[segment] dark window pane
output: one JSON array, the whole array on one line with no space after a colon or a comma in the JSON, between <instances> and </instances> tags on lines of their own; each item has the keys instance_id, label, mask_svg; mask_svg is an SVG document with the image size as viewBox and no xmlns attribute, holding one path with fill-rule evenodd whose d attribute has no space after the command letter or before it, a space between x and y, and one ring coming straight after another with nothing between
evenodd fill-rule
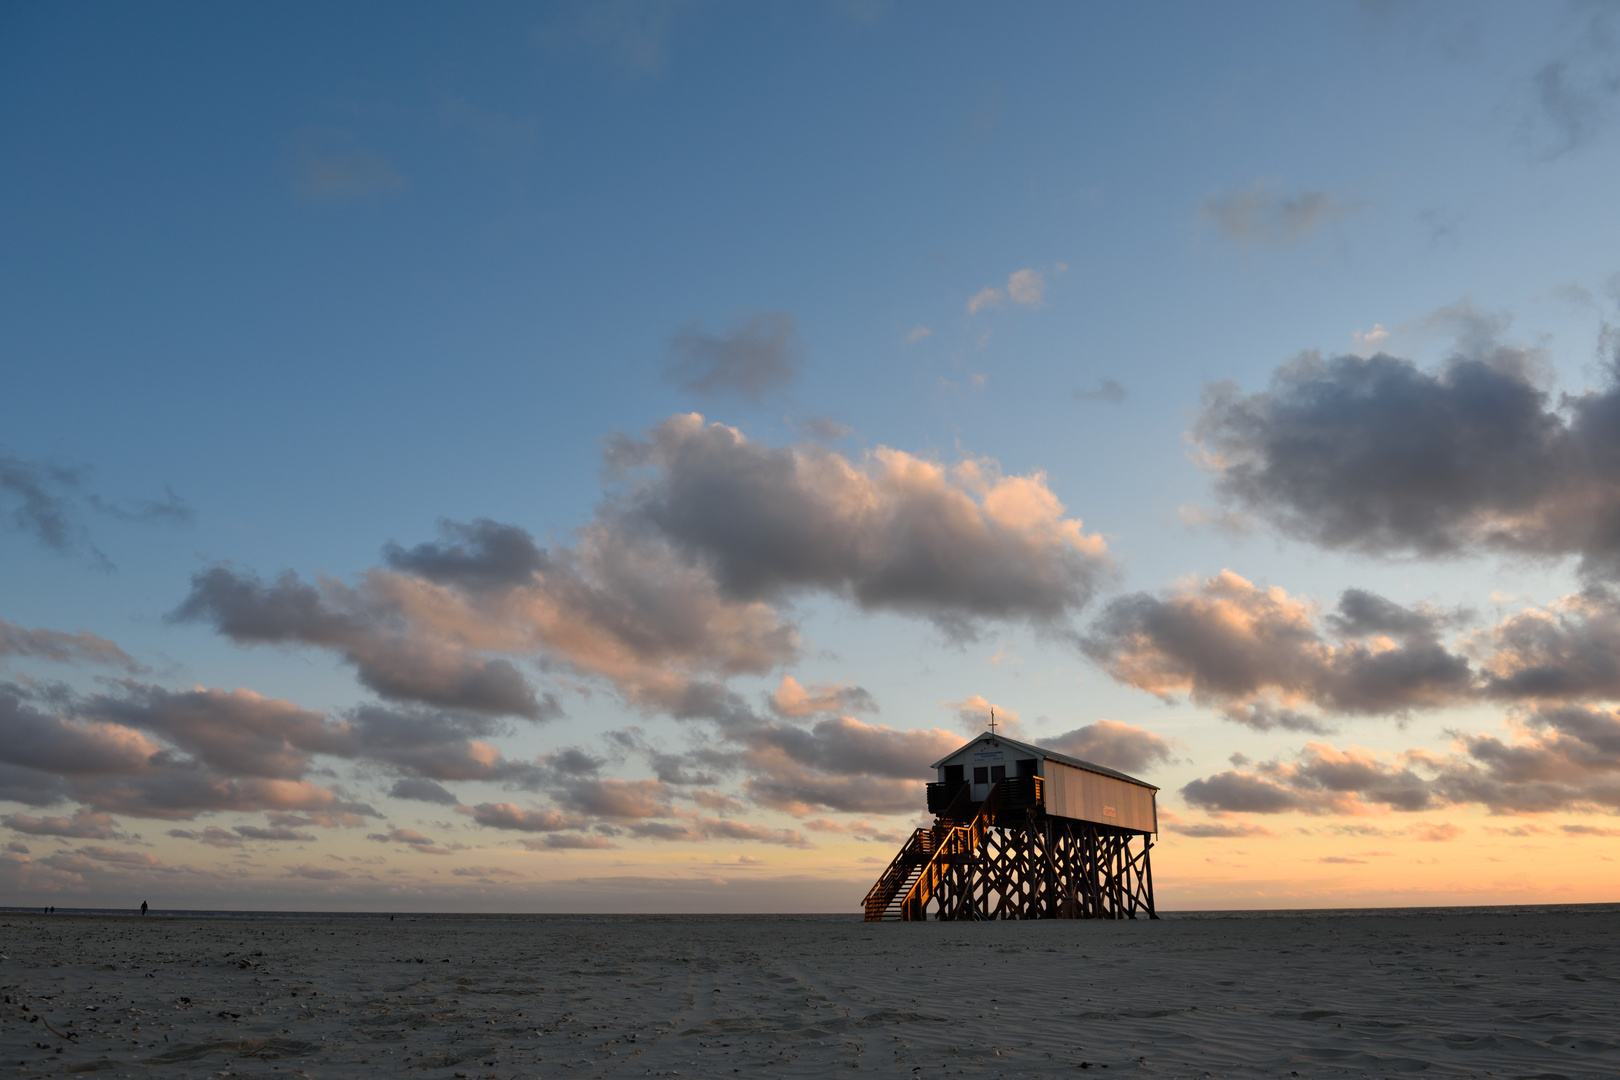
<instances>
[{"instance_id":1,"label":"dark window pane","mask_svg":"<svg viewBox=\"0 0 1620 1080\"><path fill-rule=\"evenodd\" d=\"M973 774L973 782L976 784L982 784L987 783L989 778L987 767L975 767Z\"/></svg>"}]
</instances>

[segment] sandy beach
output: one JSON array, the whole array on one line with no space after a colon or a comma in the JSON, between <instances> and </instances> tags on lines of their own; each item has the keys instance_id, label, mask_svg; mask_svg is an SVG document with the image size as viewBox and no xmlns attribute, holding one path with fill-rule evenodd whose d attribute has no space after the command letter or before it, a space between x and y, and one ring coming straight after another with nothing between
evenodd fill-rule
<instances>
[{"instance_id":1,"label":"sandy beach","mask_svg":"<svg viewBox=\"0 0 1620 1080\"><path fill-rule=\"evenodd\" d=\"M1337 915L1178 917L1131 923L866 924L851 917L662 917L186 918L6 914L0 921L4 1022L0 1027L0 1076L345 1077L891 1076L1067 1076L1099 1068L1141 1076L1393 1076L1598 1077L1620 1075L1620 908Z\"/></svg>"}]
</instances>

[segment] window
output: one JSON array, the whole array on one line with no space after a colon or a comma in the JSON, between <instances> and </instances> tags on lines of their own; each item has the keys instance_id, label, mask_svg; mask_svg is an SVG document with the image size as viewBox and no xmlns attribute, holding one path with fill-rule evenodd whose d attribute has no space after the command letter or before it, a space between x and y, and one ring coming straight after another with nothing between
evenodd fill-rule
<instances>
[{"instance_id":1,"label":"window","mask_svg":"<svg viewBox=\"0 0 1620 1080\"><path fill-rule=\"evenodd\" d=\"M1006 779L1006 769L1004 765L990 766L990 778L992 782L999 782Z\"/></svg>"},{"instance_id":2,"label":"window","mask_svg":"<svg viewBox=\"0 0 1620 1080\"><path fill-rule=\"evenodd\" d=\"M985 784L989 782L989 770L985 767L975 767L973 773L973 782L976 784Z\"/></svg>"},{"instance_id":3,"label":"window","mask_svg":"<svg viewBox=\"0 0 1620 1080\"><path fill-rule=\"evenodd\" d=\"M960 764L945 766L943 770L944 776L944 783L953 785L962 783L964 779L964 766Z\"/></svg>"}]
</instances>

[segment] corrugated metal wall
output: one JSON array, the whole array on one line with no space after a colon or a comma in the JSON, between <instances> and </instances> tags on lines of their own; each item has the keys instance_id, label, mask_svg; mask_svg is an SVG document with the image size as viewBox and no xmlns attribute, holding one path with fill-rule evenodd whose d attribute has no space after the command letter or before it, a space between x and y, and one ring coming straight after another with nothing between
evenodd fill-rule
<instances>
[{"instance_id":1,"label":"corrugated metal wall","mask_svg":"<svg viewBox=\"0 0 1620 1080\"><path fill-rule=\"evenodd\" d=\"M1121 827L1147 833L1157 832L1154 792L1147 788L1069 766L1049 758L1044 761L1044 801L1048 814Z\"/></svg>"}]
</instances>

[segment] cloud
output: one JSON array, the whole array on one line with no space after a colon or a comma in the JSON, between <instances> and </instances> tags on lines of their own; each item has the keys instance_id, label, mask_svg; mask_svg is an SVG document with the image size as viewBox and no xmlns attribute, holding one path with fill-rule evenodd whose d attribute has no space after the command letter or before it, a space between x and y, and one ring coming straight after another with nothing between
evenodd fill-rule
<instances>
[{"instance_id":1,"label":"cloud","mask_svg":"<svg viewBox=\"0 0 1620 1080\"><path fill-rule=\"evenodd\" d=\"M72 634L43 628L30 630L0 619L0 657L13 656L32 658L67 664L79 663L119 667L131 672L146 670L111 641L84 630Z\"/></svg>"},{"instance_id":2,"label":"cloud","mask_svg":"<svg viewBox=\"0 0 1620 1080\"><path fill-rule=\"evenodd\" d=\"M581 828L585 823L583 819L569 815L555 809L533 809L521 807L512 803L483 803L471 808L470 812L475 822L486 827L529 832L551 832Z\"/></svg>"},{"instance_id":3,"label":"cloud","mask_svg":"<svg viewBox=\"0 0 1620 1080\"><path fill-rule=\"evenodd\" d=\"M751 402L758 402L765 393L793 382L803 362L803 351L793 316L787 312L767 312L754 315L722 335L710 334L695 322L677 331L670 340L670 357L664 375L683 390L701 394L732 392Z\"/></svg>"},{"instance_id":4,"label":"cloud","mask_svg":"<svg viewBox=\"0 0 1620 1080\"><path fill-rule=\"evenodd\" d=\"M780 684L769 700L772 711L782 717L801 718L828 713L877 712L876 702L866 690L860 687L841 684L812 684L806 688L790 675L783 675Z\"/></svg>"},{"instance_id":5,"label":"cloud","mask_svg":"<svg viewBox=\"0 0 1620 1080\"><path fill-rule=\"evenodd\" d=\"M1438 823L1420 822L1413 825L1410 830L1411 834L1421 841L1430 842L1448 842L1455 839L1463 834L1464 830L1457 826L1450 823Z\"/></svg>"},{"instance_id":6,"label":"cloud","mask_svg":"<svg viewBox=\"0 0 1620 1080\"><path fill-rule=\"evenodd\" d=\"M459 799L453 793L431 780L418 777L406 777L396 781L388 793L393 797L416 800L444 805L459 805Z\"/></svg>"},{"instance_id":7,"label":"cloud","mask_svg":"<svg viewBox=\"0 0 1620 1080\"><path fill-rule=\"evenodd\" d=\"M1478 805L1496 814L1541 813L1562 810L1620 810L1620 716L1609 710L1583 706L1543 709L1507 719L1508 736L1459 733L1446 754L1418 749L1391 756L1353 747L1341 750L1325 743L1310 743L1291 761L1273 761L1227 771L1188 783L1180 793L1189 804L1216 812L1355 814L1380 806L1403 812L1450 806ZM1439 839L1447 827L1421 824L1414 831Z\"/></svg>"},{"instance_id":8,"label":"cloud","mask_svg":"<svg viewBox=\"0 0 1620 1080\"><path fill-rule=\"evenodd\" d=\"M439 583L479 591L529 584L548 564L546 554L523 529L481 518L467 524L441 519L439 525L443 538L440 542L422 543L408 550L392 542L384 547L384 559L393 569Z\"/></svg>"},{"instance_id":9,"label":"cloud","mask_svg":"<svg viewBox=\"0 0 1620 1080\"><path fill-rule=\"evenodd\" d=\"M1077 400L1113 404L1121 404L1126 400L1127 392L1123 385L1111 378L1104 378L1099 380L1097 388L1093 390L1074 390L1071 395Z\"/></svg>"},{"instance_id":10,"label":"cloud","mask_svg":"<svg viewBox=\"0 0 1620 1080\"><path fill-rule=\"evenodd\" d=\"M603 836L572 833L552 833L542 838L520 840L521 845L530 850L598 850L615 848L618 846Z\"/></svg>"},{"instance_id":11,"label":"cloud","mask_svg":"<svg viewBox=\"0 0 1620 1080\"><path fill-rule=\"evenodd\" d=\"M287 876L317 881L335 881L348 879L351 875L344 871L301 864L296 866L286 867Z\"/></svg>"},{"instance_id":12,"label":"cloud","mask_svg":"<svg viewBox=\"0 0 1620 1080\"><path fill-rule=\"evenodd\" d=\"M470 867L458 867L451 870L452 875L489 879L501 877L508 878L522 878L527 876L519 872L501 867L468 866Z\"/></svg>"},{"instance_id":13,"label":"cloud","mask_svg":"<svg viewBox=\"0 0 1620 1080\"><path fill-rule=\"evenodd\" d=\"M1167 831L1192 838L1240 838L1275 835L1270 831L1260 826L1248 823L1207 822L1203 823L1167 823L1162 827Z\"/></svg>"},{"instance_id":14,"label":"cloud","mask_svg":"<svg viewBox=\"0 0 1620 1080\"><path fill-rule=\"evenodd\" d=\"M398 828L389 823L385 833L368 834L366 838L374 842L400 844L408 850L420 853L441 855L450 853L450 849L440 846L436 841L413 830Z\"/></svg>"},{"instance_id":15,"label":"cloud","mask_svg":"<svg viewBox=\"0 0 1620 1080\"><path fill-rule=\"evenodd\" d=\"M209 826L201 830L173 829L167 831L167 835L180 839L193 840L219 849L238 848L243 846L240 837L222 828L215 826Z\"/></svg>"},{"instance_id":16,"label":"cloud","mask_svg":"<svg viewBox=\"0 0 1620 1080\"><path fill-rule=\"evenodd\" d=\"M684 718L723 719L747 708L725 686L732 677L764 674L798 659L797 629L777 607L811 594L843 598L863 608L920 616L960 641L997 622L1020 622L1050 633L1071 635L1070 620L1114 571L1105 543L1066 511L1040 472L1006 477L993 460L969 458L948 466L883 446L855 460L818 445L771 448L694 414L673 417L639 439L618 435L606 445L609 487L605 499L571 544L542 549L521 529L485 520L441 524L441 541L384 548L385 564L348 581L324 577L311 582L289 572L272 581L222 565L199 573L171 619L206 623L242 645L310 646L329 650L353 666L362 683L387 700L455 711L545 719L561 712L552 694L540 694L516 666L520 661L610 684L634 707Z\"/></svg>"},{"instance_id":17,"label":"cloud","mask_svg":"<svg viewBox=\"0 0 1620 1080\"><path fill-rule=\"evenodd\" d=\"M1323 730L1320 718L1298 710L1306 706L1327 714L1397 714L1455 703L1472 694L1472 673L1466 658L1447 649L1438 639L1447 619L1428 609L1406 608L1364 590L1348 589L1325 619L1308 603L1277 588L1261 588L1227 570L1213 577L1185 582L1158 596L1140 592L1113 600L1083 639L1082 649L1116 680L1167 699L1185 695L1199 705L1218 707L1228 719L1261 729Z\"/></svg>"},{"instance_id":18,"label":"cloud","mask_svg":"<svg viewBox=\"0 0 1620 1080\"><path fill-rule=\"evenodd\" d=\"M1352 335L1353 339L1359 344L1378 347L1390 337L1390 331L1381 324L1375 323L1372 331L1355 330Z\"/></svg>"},{"instance_id":19,"label":"cloud","mask_svg":"<svg viewBox=\"0 0 1620 1080\"><path fill-rule=\"evenodd\" d=\"M1039 307L1043 304L1046 285L1044 277L1041 272L1031 268L1026 268L1017 271L1010 275L1006 286L1008 298L1013 302L1027 307Z\"/></svg>"},{"instance_id":20,"label":"cloud","mask_svg":"<svg viewBox=\"0 0 1620 1080\"><path fill-rule=\"evenodd\" d=\"M1000 306L1006 300L1006 293L999 287L986 287L970 298L967 304L968 315L973 315L987 308Z\"/></svg>"},{"instance_id":21,"label":"cloud","mask_svg":"<svg viewBox=\"0 0 1620 1080\"><path fill-rule=\"evenodd\" d=\"M1528 83L1530 103L1525 131L1539 157L1551 160L1590 142L1610 124L1616 101L1620 99L1620 27L1613 5L1603 4L1581 5L1589 17L1576 25L1575 37L1536 69Z\"/></svg>"},{"instance_id":22,"label":"cloud","mask_svg":"<svg viewBox=\"0 0 1620 1080\"><path fill-rule=\"evenodd\" d=\"M858 462L817 446L773 450L746 439L738 430L691 415L672 417L641 441L622 440L610 449L610 460L639 470L614 508L621 527L654 530L680 553L709 569L725 595L742 601L812 590L847 596L861 606L923 616L957 636L970 637L981 619L1014 619L1051 627L1084 605L1109 565L1105 543L1070 518L1040 472L1006 477L990 459L965 459L951 468L882 446Z\"/></svg>"},{"instance_id":23,"label":"cloud","mask_svg":"<svg viewBox=\"0 0 1620 1080\"><path fill-rule=\"evenodd\" d=\"M1020 713L1004 706L994 705L981 695L970 695L959 702L939 702L944 707L955 713L958 728L971 736L987 730L993 709L998 730L1013 738L1023 738L1023 725L1019 722Z\"/></svg>"},{"instance_id":24,"label":"cloud","mask_svg":"<svg viewBox=\"0 0 1620 1080\"><path fill-rule=\"evenodd\" d=\"M1541 358L1533 351L1465 339L1462 351L1438 373L1424 372L1409 361L1381 354L1370 357L1304 355L1275 372L1269 390L1245 396L1230 382L1207 387L1193 432L1220 495L1290 535L1322 547L1389 556L1445 556L1487 550L1551 557L1577 555L1587 576L1612 580L1620 571L1620 489L1612 483L1612 464L1620 455L1620 385L1612 378L1602 390L1562 398L1556 409L1536 381Z\"/></svg>"},{"instance_id":25,"label":"cloud","mask_svg":"<svg viewBox=\"0 0 1620 1080\"><path fill-rule=\"evenodd\" d=\"M742 747L740 765L750 771L742 789L758 804L804 817L821 809L860 813L902 813L923 807L923 779L932 779L927 766L963 744L960 736L938 729L901 730L862 722L850 717L826 718L807 729L793 724L760 724L728 730L725 736Z\"/></svg>"},{"instance_id":26,"label":"cloud","mask_svg":"<svg viewBox=\"0 0 1620 1080\"><path fill-rule=\"evenodd\" d=\"M64 555L82 553L103 569L112 569L112 564L92 542L81 517L84 508L128 521L189 524L192 514L187 503L167 487L165 500L119 504L85 489L90 470L84 465L68 465L24 458L0 451L0 518L16 530L30 536L49 549Z\"/></svg>"},{"instance_id":27,"label":"cloud","mask_svg":"<svg viewBox=\"0 0 1620 1080\"><path fill-rule=\"evenodd\" d=\"M1610 837L1620 836L1620 829L1598 827L1576 824L1566 824L1558 827L1567 835L1580 836L1587 836Z\"/></svg>"},{"instance_id":28,"label":"cloud","mask_svg":"<svg viewBox=\"0 0 1620 1080\"><path fill-rule=\"evenodd\" d=\"M912 329L906 336L906 340L908 344L913 343L926 338L932 335L931 329L923 325L919 324Z\"/></svg>"},{"instance_id":29,"label":"cloud","mask_svg":"<svg viewBox=\"0 0 1620 1080\"><path fill-rule=\"evenodd\" d=\"M313 834L303 833L291 828L283 827L236 826L233 831L247 839L273 841L313 841L317 838Z\"/></svg>"},{"instance_id":30,"label":"cloud","mask_svg":"<svg viewBox=\"0 0 1620 1080\"><path fill-rule=\"evenodd\" d=\"M824 416L817 416L804 421L801 427L809 437L825 442L832 442L840 440L852 434L854 429L849 425L836 421Z\"/></svg>"},{"instance_id":31,"label":"cloud","mask_svg":"<svg viewBox=\"0 0 1620 1080\"><path fill-rule=\"evenodd\" d=\"M384 156L364 145L349 131L307 126L295 133L290 140L295 189L307 201L329 204L359 200L383 193L402 190L408 182Z\"/></svg>"},{"instance_id":32,"label":"cloud","mask_svg":"<svg viewBox=\"0 0 1620 1080\"><path fill-rule=\"evenodd\" d=\"M801 833L792 829L777 829L728 819L681 814L675 822L649 821L632 824L628 828L633 835L645 838L679 842L702 842L714 840L743 840L803 849L815 847Z\"/></svg>"},{"instance_id":33,"label":"cloud","mask_svg":"<svg viewBox=\"0 0 1620 1080\"><path fill-rule=\"evenodd\" d=\"M1068 732L1039 740L1041 746L1081 759L1129 773L1149 771L1157 765L1172 760L1171 743L1144 728L1105 719L1100 720Z\"/></svg>"},{"instance_id":34,"label":"cloud","mask_svg":"<svg viewBox=\"0 0 1620 1080\"><path fill-rule=\"evenodd\" d=\"M72 498L87 473L85 469L23 459L9 455L0 455L0 495L17 504L9 511L13 527L32 536L45 546L62 553L70 552L80 541L82 528L75 519Z\"/></svg>"},{"instance_id":35,"label":"cloud","mask_svg":"<svg viewBox=\"0 0 1620 1080\"><path fill-rule=\"evenodd\" d=\"M117 822L110 814L93 811L87 807L78 807L71 817L50 817L40 818L14 813L0 817L0 822L15 831L31 835L104 840L124 838L117 830Z\"/></svg>"},{"instance_id":36,"label":"cloud","mask_svg":"<svg viewBox=\"0 0 1620 1080\"><path fill-rule=\"evenodd\" d=\"M432 596L421 596L438 584L427 579L374 571L360 588L327 578L312 586L289 572L271 584L221 566L194 575L190 593L171 616L174 620L207 622L238 644L307 644L334 649L355 667L361 682L386 699L543 720L561 712L553 698L541 699L509 660L479 656L448 635L417 632L409 610L414 600L431 604ZM428 563L436 554L435 572L449 573L456 551L423 545L410 552L390 552L402 562Z\"/></svg>"},{"instance_id":37,"label":"cloud","mask_svg":"<svg viewBox=\"0 0 1620 1080\"><path fill-rule=\"evenodd\" d=\"M1543 607L1525 609L1472 636L1468 647L1481 656L1486 694L1499 698L1518 700L1567 701L1620 699L1620 599L1603 587L1593 587Z\"/></svg>"},{"instance_id":38,"label":"cloud","mask_svg":"<svg viewBox=\"0 0 1620 1080\"><path fill-rule=\"evenodd\" d=\"M243 691L198 690L179 692L126 682L121 694L50 698L50 712L38 709L23 688L0 685L0 791L0 796L38 806L70 797L100 811L159 818L189 818L208 810L297 810L328 814L365 814L370 810L302 777L314 752L341 752L348 746L346 728L290 704Z\"/></svg>"},{"instance_id":39,"label":"cloud","mask_svg":"<svg viewBox=\"0 0 1620 1080\"><path fill-rule=\"evenodd\" d=\"M1273 192L1261 181L1252 187L1211 196L1199 206L1199 215L1226 236L1242 244L1259 244L1269 247L1283 247L1303 240L1323 225L1344 220L1360 209L1357 205L1342 202L1327 190L1311 190L1289 195Z\"/></svg>"},{"instance_id":40,"label":"cloud","mask_svg":"<svg viewBox=\"0 0 1620 1080\"><path fill-rule=\"evenodd\" d=\"M1018 305L1034 308L1043 307L1046 284L1043 272L1032 268L1026 268L1011 273L1004 287L986 287L974 295L967 303L967 310L970 316L988 308L1000 307L1009 300Z\"/></svg>"}]
</instances>

